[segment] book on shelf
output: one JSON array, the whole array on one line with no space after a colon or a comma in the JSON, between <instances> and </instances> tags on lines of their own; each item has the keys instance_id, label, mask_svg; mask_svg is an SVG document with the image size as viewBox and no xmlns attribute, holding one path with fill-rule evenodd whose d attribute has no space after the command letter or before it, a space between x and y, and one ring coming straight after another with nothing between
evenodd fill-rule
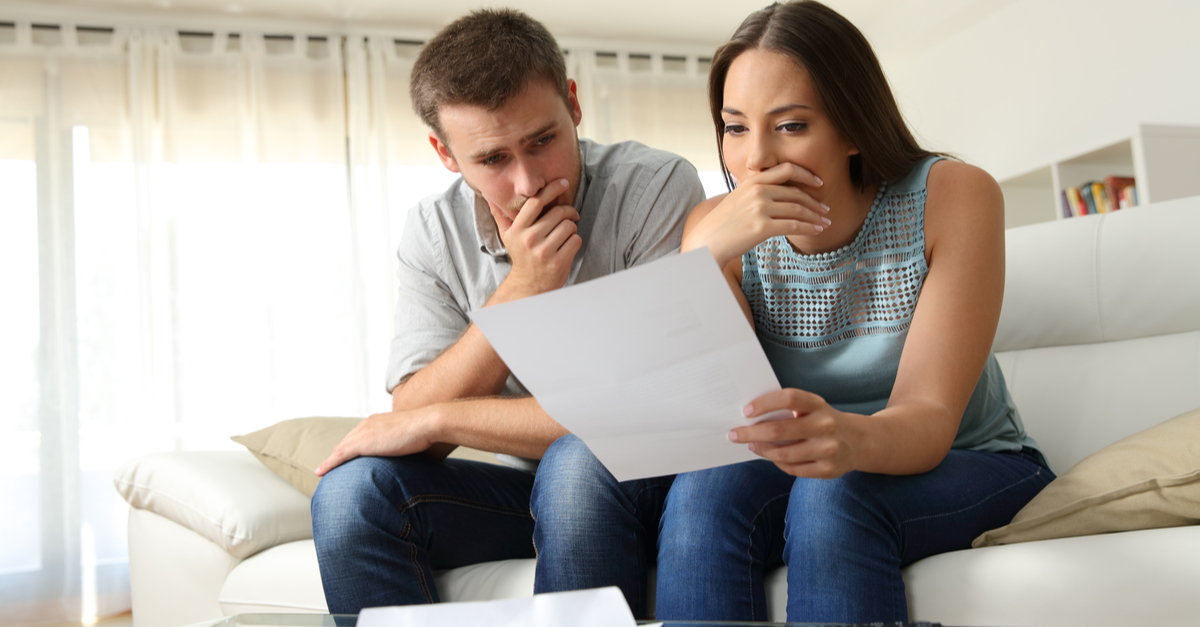
<instances>
[{"instance_id":1,"label":"book on shelf","mask_svg":"<svg viewBox=\"0 0 1200 627\"><path fill-rule=\"evenodd\" d=\"M1137 205L1137 194L1135 178L1120 176L1106 176L1103 182L1089 181L1077 186L1066 187L1062 192L1063 213L1064 217L1112 212Z\"/></svg>"},{"instance_id":2,"label":"book on shelf","mask_svg":"<svg viewBox=\"0 0 1200 627\"><path fill-rule=\"evenodd\" d=\"M1106 176L1104 182L1105 189L1108 195L1116 204L1117 208L1125 208L1136 205L1133 197L1136 191L1134 178L1130 177L1112 176Z\"/></svg>"}]
</instances>

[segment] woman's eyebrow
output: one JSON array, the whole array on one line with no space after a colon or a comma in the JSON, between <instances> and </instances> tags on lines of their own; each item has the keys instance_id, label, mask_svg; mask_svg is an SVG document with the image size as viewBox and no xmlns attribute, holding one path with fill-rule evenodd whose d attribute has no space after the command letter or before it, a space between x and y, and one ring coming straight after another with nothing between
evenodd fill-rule
<instances>
[{"instance_id":1,"label":"woman's eyebrow","mask_svg":"<svg viewBox=\"0 0 1200 627\"><path fill-rule=\"evenodd\" d=\"M772 115L776 115L797 109L804 109L811 110L812 106L797 103L791 104L783 105L772 110L767 114ZM744 117L743 113L731 107L723 107L721 112Z\"/></svg>"}]
</instances>

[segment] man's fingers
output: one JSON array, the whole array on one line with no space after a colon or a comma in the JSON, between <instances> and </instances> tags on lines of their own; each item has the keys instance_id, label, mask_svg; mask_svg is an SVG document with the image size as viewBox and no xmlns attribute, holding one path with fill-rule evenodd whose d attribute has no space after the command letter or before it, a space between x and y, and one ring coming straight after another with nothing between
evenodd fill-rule
<instances>
[{"instance_id":1,"label":"man's fingers","mask_svg":"<svg viewBox=\"0 0 1200 627\"><path fill-rule=\"evenodd\" d=\"M547 236L545 242L550 250L560 251L564 245L571 237L577 233L578 228L575 221L568 219L562 219Z\"/></svg>"},{"instance_id":2,"label":"man's fingers","mask_svg":"<svg viewBox=\"0 0 1200 627\"><path fill-rule=\"evenodd\" d=\"M560 179L547 184L534 196L527 200L512 223L520 228L525 228L534 223L541 214L543 208L564 192L570 184L566 179Z\"/></svg>"},{"instance_id":3,"label":"man's fingers","mask_svg":"<svg viewBox=\"0 0 1200 627\"><path fill-rule=\"evenodd\" d=\"M491 213L500 231L504 232L511 228L513 221L501 210L493 204L489 202L488 205Z\"/></svg>"},{"instance_id":4,"label":"man's fingers","mask_svg":"<svg viewBox=\"0 0 1200 627\"><path fill-rule=\"evenodd\" d=\"M320 464L315 473L318 477L322 477L330 471L345 462L358 456L358 454L347 453L347 449L339 446L334 449L329 457Z\"/></svg>"}]
</instances>

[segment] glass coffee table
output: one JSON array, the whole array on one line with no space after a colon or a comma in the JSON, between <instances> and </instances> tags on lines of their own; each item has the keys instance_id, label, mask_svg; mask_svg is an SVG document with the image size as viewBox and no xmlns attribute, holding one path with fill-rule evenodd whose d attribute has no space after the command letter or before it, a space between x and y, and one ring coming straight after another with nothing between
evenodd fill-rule
<instances>
[{"instance_id":1,"label":"glass coffee table","mask_svg":"<svg viewBox=\"0 0 1200 627\"><path fill-rule=\"evenodd\" d=\"M301 614L240 614L217 620L198 623L187 627L356 627L357 615ZM766 626L791 627L941 627L939 623L920 622L908 623L873 623L856 626L847 624L811 623L723 622L703 621L638 621L638 625L656 625L661 624L665 627L762 627Z\"/></svg>"}]
</instances>

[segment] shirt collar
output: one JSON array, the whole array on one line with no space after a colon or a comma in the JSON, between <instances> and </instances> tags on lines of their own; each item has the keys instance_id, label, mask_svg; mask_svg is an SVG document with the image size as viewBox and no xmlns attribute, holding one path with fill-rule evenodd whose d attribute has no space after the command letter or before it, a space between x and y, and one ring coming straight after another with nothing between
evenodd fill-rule
<instances>
[{"instance_id":1,"label":"shirt collar","mask_svg":"<svg viewBox=\"0 0 1200 627\"><path fill-rule=\"evenodd\" d=\"M477 240L480 244L480 251L493 257L500 257L507 256L507 251L499 237L498 228L491 214L487 201L468 186L464 183L463 187L473 199ZM581 211L588 184L588 178L587 169L584 164L586 158L581 141L580 148L580 169L579 186L573 204L577 211Z\"/></svg>"}]
</instances>

